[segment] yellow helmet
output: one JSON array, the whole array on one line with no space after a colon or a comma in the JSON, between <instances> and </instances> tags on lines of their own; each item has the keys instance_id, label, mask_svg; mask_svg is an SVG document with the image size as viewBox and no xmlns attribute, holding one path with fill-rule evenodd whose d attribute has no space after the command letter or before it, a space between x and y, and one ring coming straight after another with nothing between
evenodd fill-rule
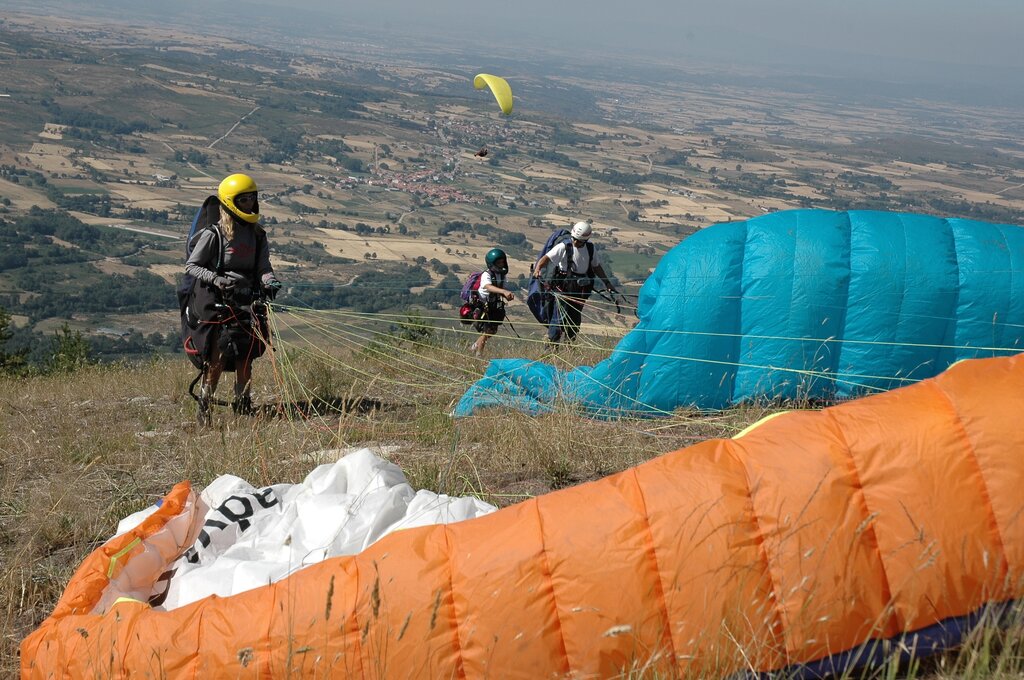
<instances>
[{"instance_id":1,"label":"yellow helmet","mask_svg":"<svg viewBox=\"0 0 1024 680\"><path fill-rule=\"evenodd\" d=\"M218 187L218 197L221 203L233 214L247 223L256 223L259 219L259 208L257 196L257 186L254 180L248 175L237 173L225 178ZM248 207L250 211L246 211L239 203ZM251 199L247 196L251 194ZM244 197L239 201L239 197Z\"/></svg>"}]
</instances>

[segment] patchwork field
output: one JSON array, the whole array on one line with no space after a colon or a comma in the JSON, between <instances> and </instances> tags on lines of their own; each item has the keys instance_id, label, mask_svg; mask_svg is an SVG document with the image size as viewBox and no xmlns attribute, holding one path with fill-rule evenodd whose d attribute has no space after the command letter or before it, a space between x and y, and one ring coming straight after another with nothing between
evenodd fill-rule
<instances>
[{"instance_id":1,"label":"patchwork field","mask_svg":"<svg viewBox=\"0 0 1024 680\"><path fill-rule=\"evenodd\" d=\"M512 118L500 117L487 93L473 90L466 74L416 58L413 47L392 65L376 62L346 42L314 57L185 33L174 27L129 27L113 23L56 19L42 31L39 17L9 12L2 16L0 67L11 74L9 114L0 125L0 162L14 169L0 174L0 198L11 216L35 207L67 209L84 223L150 240L143 248L96 264L101 273L128 275L145 269L170 284L181 273L181 238L196 208L228 172L249 172L260 183L262 212L275 248L274 261L286 278L342 287L371 272L417 267L436 288L481 266L483 253L496 244L509 251L512 279L525 274L551 229L590 219L615 276L640 282L667 249L689 234L713 224L796 207L899 209L1003 221L1024 221L1024 152L1014 131L1021 123L1019 112L935 102L893 100L874 106L793 89L742 87L725 74L718 83L686 77L610 79L601 71L562 73L528 70L516 78L517 108ZM410 306L426 288L419 284L407 291ZM84 329L107 323L96 317Z\"/></svg>"}]
</instances>

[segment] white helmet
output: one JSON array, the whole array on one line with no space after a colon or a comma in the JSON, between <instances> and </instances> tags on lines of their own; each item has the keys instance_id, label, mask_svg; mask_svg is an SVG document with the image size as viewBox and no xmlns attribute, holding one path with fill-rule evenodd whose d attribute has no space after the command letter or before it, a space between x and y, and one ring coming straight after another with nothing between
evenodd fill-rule
<instances>
[{"instance_id":1,"label":"white helmet","mask_svg":"<svg viewBox=\"0 0 1024 680\"><path fill-rule=\"evenodd\" d=\"M572 228L570 234L573 239L584 241L588 241L592 234L592 227L588 222L580 221L575 224Z\"/></svg>"}]
</instances>

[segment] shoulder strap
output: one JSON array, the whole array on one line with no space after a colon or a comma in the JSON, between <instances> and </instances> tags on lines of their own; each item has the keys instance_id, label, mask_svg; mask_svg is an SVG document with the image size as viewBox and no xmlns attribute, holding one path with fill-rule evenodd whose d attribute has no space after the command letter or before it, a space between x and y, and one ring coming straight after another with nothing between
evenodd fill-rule
<instances>
[{"instance_id":1,"label":"shoulder strap","mask_svg":"<svg viewBox=\"0 0 1024 680\"><path fill-rule=\"evenodd\" d=\"M574 257L575 250L571 238L565 240L567 258L566 263L566 267L567 273L571 275L573 273ZM589 259L588 264L588 268L586 273L588 277L593 277L593 268L594 246L592 242L588 241L585 243Z\"/></svg>"},{"instance_id":2,"label":"shoulder strap","mask_svg":"<svg viewBox=\"0 0 1024 680\"><path fill-rule=\"evenodd\" d=\"M223 237L218 224L213 224L207 227L213 231L216 245L217 260L216 265L216 271L218 275L223 275L224 258L223 253L224 244Z\"/></svg>"},{"instance_id":3,"label":"shoulder strap","mask_svg":"<svg viewBox=\"0 0 1024 680\"><path fill-rule=\"evenodd\" d=\"M260 224L254 225L254 230L256 234L256 241L257 259L256 266L258 270L259 264L260 264L258 260L259 254L262 250L264 245L267 245L269 251L268 237L266 231Z\"/></svg>"}]
</instances>

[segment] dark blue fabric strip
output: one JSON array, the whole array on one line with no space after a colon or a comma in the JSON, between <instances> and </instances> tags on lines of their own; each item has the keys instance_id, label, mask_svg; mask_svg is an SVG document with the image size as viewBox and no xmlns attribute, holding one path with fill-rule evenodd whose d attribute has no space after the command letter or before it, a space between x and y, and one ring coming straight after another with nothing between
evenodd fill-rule
<instances>
[{"instance_id":1,"label":"dark blue fabric strip","mask_svg":"<svg viewBox=\"0 0 1024 680\"><path fill-rule=\"evenodd\" d=\"M905 662L913 658L920 659L953 648L962 643L966 636L982 622L992 625L1005 626L1011 620L1011 615L1024 600L1011 600L999 603L991 603L965 616L950 618L919 630L880 640L871 640L857 647L809 663L793 665L781 670L758 674L746 673L742 677L763 680L782 678L789 680L811 680L843 675L855 670L882 666L895 658Z\"/></svg>"}]
</instances>

